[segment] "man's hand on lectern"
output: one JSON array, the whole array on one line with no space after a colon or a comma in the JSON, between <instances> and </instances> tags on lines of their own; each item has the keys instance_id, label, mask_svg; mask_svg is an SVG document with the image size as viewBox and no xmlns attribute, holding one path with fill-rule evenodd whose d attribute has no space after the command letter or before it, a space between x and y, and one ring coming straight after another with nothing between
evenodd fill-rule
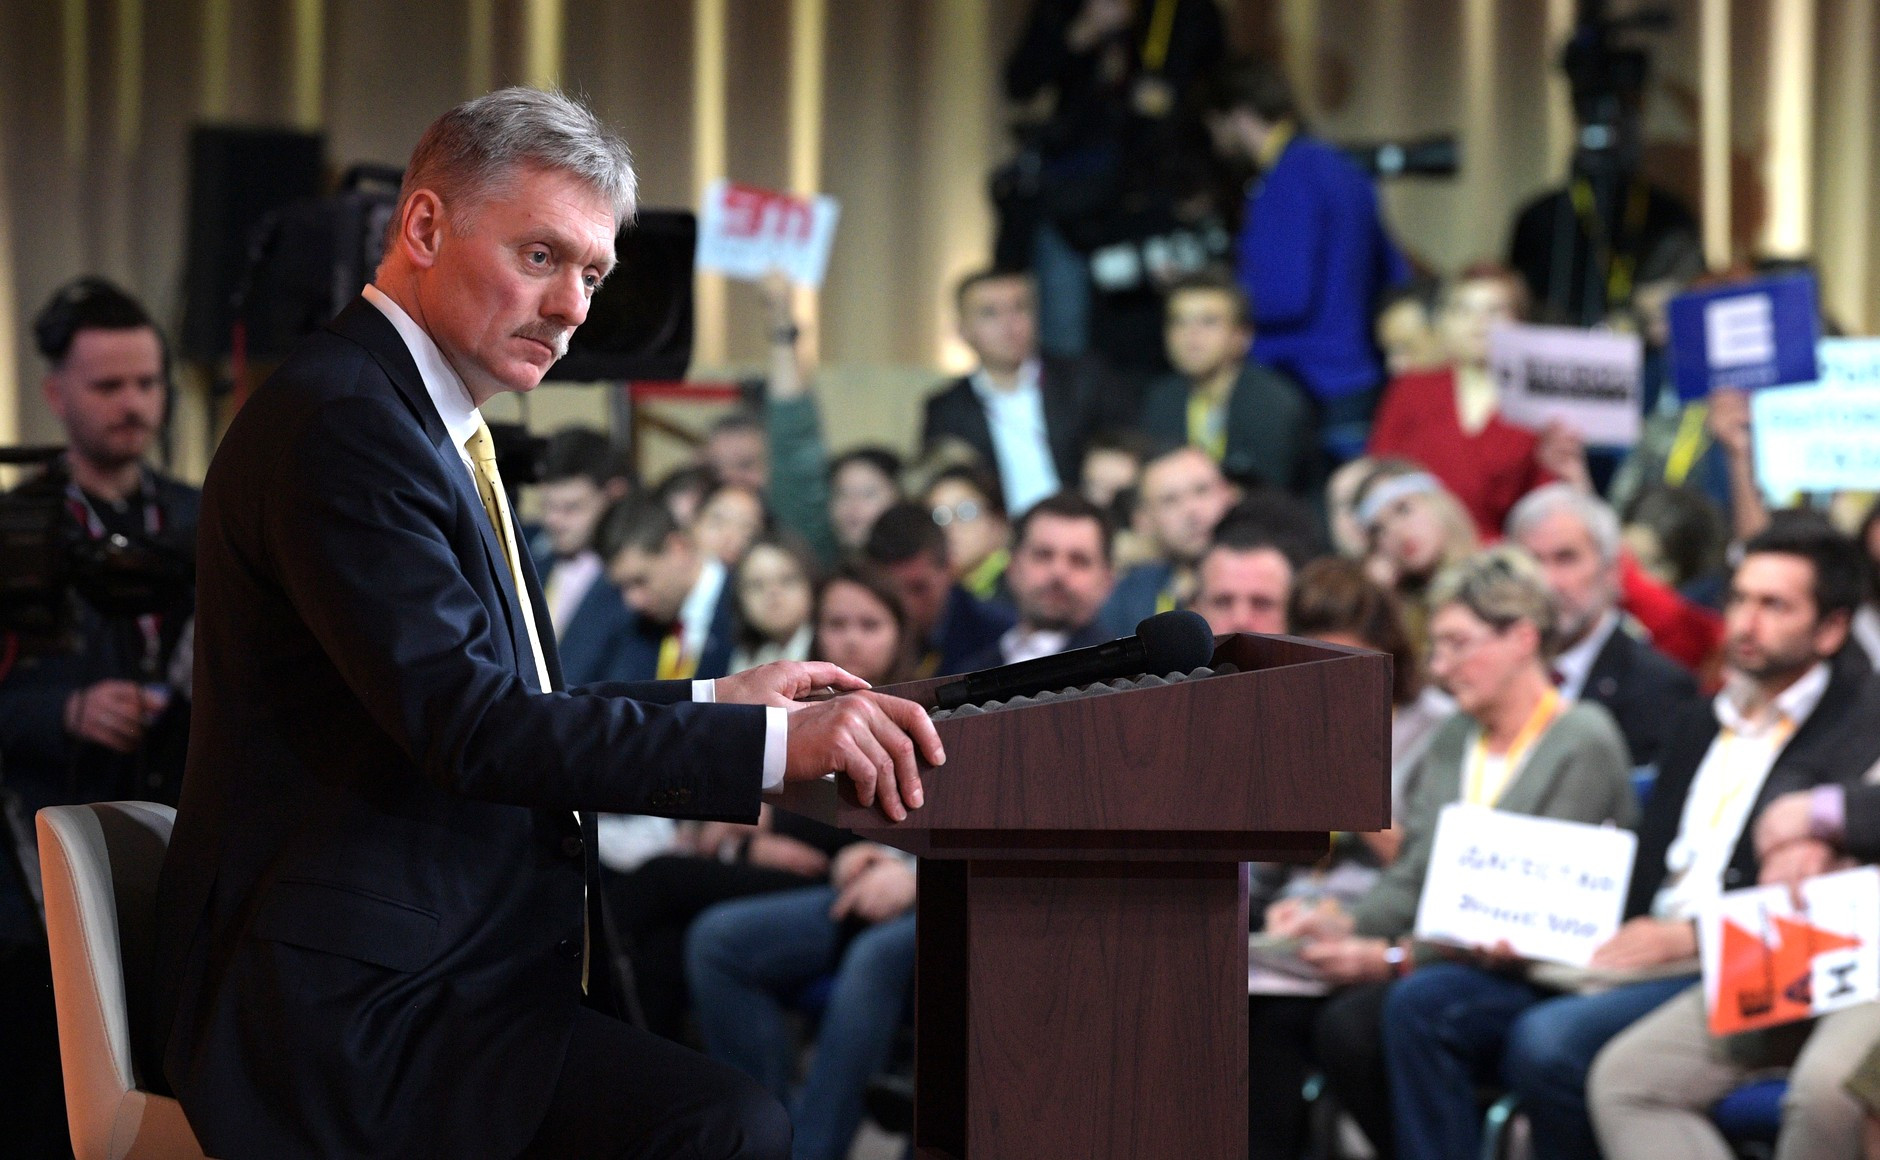
<instances>
[{"instance_id":1,"label":"man's hand on lectern","mask_svg":"<svg viewBox=\"0 0 1880 1160\"><path fill-rule=\"evenodd\" d=\"M861 805L876 805L886 817L896 822L906 819L908 808L920 808L924 799L916 758L917 754L935 766L946 760L939 737L923 709L911 701L862 690L797 708L790 713L785 781L813 780L833 771L847 775L854 784Z\"/></svg>"},{"instance_id":2,"label":"man's hand on lectern","mask_svg":"<svg viewBox=\"0 0 1880 1160\"><path fill-rule=\"evenodd\" d=\"M775 706L794 710L802 707L802 699L820 691L844 692L869 689L868 683L836 665L824 662L779 661L767 664L730 676L718 678L714 683L718 703Z\"/></svg>"}]
</instances>

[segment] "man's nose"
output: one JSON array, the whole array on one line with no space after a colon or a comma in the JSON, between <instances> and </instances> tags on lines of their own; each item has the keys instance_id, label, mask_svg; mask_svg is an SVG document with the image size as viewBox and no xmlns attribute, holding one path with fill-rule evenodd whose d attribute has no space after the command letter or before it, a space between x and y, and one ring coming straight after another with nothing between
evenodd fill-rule
<instances>
[{"instance_id":1,"label":"man's nose","mask_svg":"<svg viewBox=\"0 0 1880 1160\"><path fill-rule=\"evenodd\" d=\"M585 320L591 300L586 288L584 271L571 271L565 275L555 279L548 299L544 304L545 312L549 317L570 327L577 327Z\"/></svg>"}]
</instances>

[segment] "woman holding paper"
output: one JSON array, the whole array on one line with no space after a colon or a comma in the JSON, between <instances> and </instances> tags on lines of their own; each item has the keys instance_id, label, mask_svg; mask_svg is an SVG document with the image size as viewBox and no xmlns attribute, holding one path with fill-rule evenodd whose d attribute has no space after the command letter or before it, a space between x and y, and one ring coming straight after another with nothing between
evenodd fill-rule
<instances>
[{"instance_id":1,"label":"woman holding paper","mask_svg":"<svg viewBox=\"0 0 1880 1160\"><path fill-rule=\"evenodd\" d=\"M1302 940L1299 954L1337 988L1329 1000L1253 999L1250 1049L1253 1154L1279 1156L1295 1143L1305 1117L1296 1082L1287 1094L1287 1068L1313 1058L1374 1143L1387 1153L1391 1135L1380 1039L1381 1012L1389 983L1426 951L1409 944L1440 811L1459 800L1514 813L1593 823L1631 824L1636 810L1624 743L1607 713L1596 705L1562 703L1546 667L1556 622L1551 597L1533 560L1511 546L1485 550L1442 572L1431 586L1431 670L1462 711L1438 728L1424 757L1405 816L1403 849L1370 892L1349 908L1281 903L1267 913L1268 934Z\"/></svg>"}]
</instances>

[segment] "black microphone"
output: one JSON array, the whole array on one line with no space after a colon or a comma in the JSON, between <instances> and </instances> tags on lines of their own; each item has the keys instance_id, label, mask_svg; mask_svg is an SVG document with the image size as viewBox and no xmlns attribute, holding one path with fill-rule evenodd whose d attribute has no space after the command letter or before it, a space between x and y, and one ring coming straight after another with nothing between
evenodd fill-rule
<instances>
[{"instance_id":1,"label":"black microphone","mask_svg":"<svg viewBox=\"0 0 1880 1160\"><path fill-rule=\"evenodd\" d=\"M1203 616L1186 610L1156 614L1139 622L1136 636L976 672L934 689L937 708L950 710L969 704L1067 688L1145 673L1187 672L1211 662L1215 638Z\"/></svg>"}]
</instances>

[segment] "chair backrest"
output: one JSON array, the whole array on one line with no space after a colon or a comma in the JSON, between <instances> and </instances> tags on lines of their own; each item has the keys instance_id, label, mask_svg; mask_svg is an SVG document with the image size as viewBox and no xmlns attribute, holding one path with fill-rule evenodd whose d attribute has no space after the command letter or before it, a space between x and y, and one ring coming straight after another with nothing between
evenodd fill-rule
<instances>
[{"instance_id":1,"label":"chair backrest","mask_svg":"<svg viewBox=\"0 0 1880 1160\"><path fill-rule=\"evenodd\" d=\"M132 1020L142 1014L153 951L157 881L170 837L175 811L155 803L117 802L43 808L36 816L63 1072L74 1147L80 1157L135 1155L154 1133L173 1136L168 1120L182 1121L171 1100L153 1100L168 1107L156 1110L140 1087L132 1049Z\"/></svg>"}]
</instances>

